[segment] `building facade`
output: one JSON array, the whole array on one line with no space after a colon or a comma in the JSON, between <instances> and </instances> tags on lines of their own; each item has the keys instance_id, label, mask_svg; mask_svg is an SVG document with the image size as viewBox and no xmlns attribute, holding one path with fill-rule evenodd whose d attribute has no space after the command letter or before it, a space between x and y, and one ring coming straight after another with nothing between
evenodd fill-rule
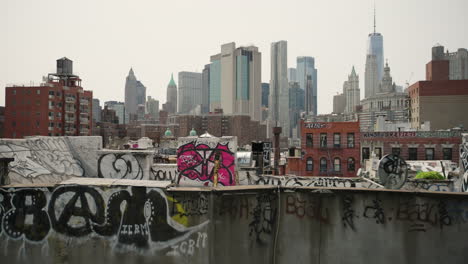
<instances>
[{"instance_id":1,"label":"building facade","mask_svg":"<svg viewBox=\"0 0 468 264\"><path fill-rule=\"evenodd\" d=\"M468 50L463 48L458 49L456 52L448 52L444 53L444 46L439 45L432 48L432 61L448 61L449 65L449 80L464 80L468 79Z\"/></svg>"},{"instance_id":2,"label":"building facade","mask_svg":"<svg viewBox=\"0 0 468 264\"><path fill-rule=\"evenodd\" d=\"M282 127L282 137L288 137L290 124L289 115L289 88L287 76L287 41L279 41L271 44L271 72L269 106L269 120L272 128L277 126ZM273 135L269 128L266 135L270 138Z\"/></svg>"},{"instance_id":3,"label":"building facade","mask_svg":"<svg viewBox=\"0 0 468 264\"><path fill-rule=\"evenodd\" d=\"M361 161L371 158L372 152L379 158L389 154L395 154L400 156L405 160L450 160L457 163L459 162L459 149L461 142L461 133L448 131L428 131L426 132L416 131L400 132L397 131L393 132L362 132L360 137L361 141Z\"/></svg>"},{"instance_id":4,"label":"building facade","mask_svg":"<svg viewBox=\"0 0 468 264\"><path fill-rule=\"evenodd\" d=\"M398 92L390 74L390 68L387 63L385 68L385 72L377 93L374 95L364 99L361 101L362 109L358 114L362 131L375 131L376 120L381 116L385 117L385 121L389 123L404 123L409 121L409 98L407 92Z\"/></svg>"},{"instance_id":5,"label":"building facade","mask_svg":"<svg viewBox=\"0 0 468 264\"><path fill-rule=\"evenodd\" d=\"M326 176L349 177L355 177L360 166L360 135L358 122L306 122L301 120L301 145L302 153L301 157L289 157L286 172L289 174L294 174L298 176Z\"/></svg>"},{"instance_id":6,"label":"building facade","mask_svg":"<svg viewBox=\"0 0 468 264\"><path fill-rule=\"evenodd\" d=\"M421 130L428 121L432 130L449 129L457 127L465 129L468 128L468 119L466 116L466 109L468 109L468 79L463 80L459 79L449 79L456 74L451 74L451 62L445 58L445 54L440 60L438 55L433 57L433 60L426 65L426 80L417 82L409 87L408 91L410 99L410 117L411 127L417 130ZM439 49L435 46L432 51L434 55L434 49ZM455 70L459 74L459 69ZM459 75L457 77L464 77Z\"/></svg>"},{"instance_id":7,"label":"building facade","mask_svg":"<svg viewBox=\"0 0 468 264\"><path fill-rule=\"evenodd\" d=\"M289 137L293 137L293 130L298 127L298 123L300 119L301 113L304 109L304 99L305 93L303 89L301 89L298 82L289 82L289 96L290 126Z\"/></svg>"},{"instance_id":8,"label":"building facade","mask_svg":"<svg viewBox=\"0 0 468 264\"><path fill-rule=\"evenodd\" d=\"M100 122L101 120L101 115L102 107L100 105L100 100L96 98L93 99L93 105L92 103L93 109L92 107L93 115L92 113L93 121L96 122Z\"/></svg>"},{"instance_id":9,"label":"building facade","mask_svg":"<svg viewBox=\"0 0 468 264\"><path fill-rule=\"evenodd\" d=\"M213 112L217 109L223 109L223 113L228 114L249 115L254 120L261 121L261 104L262 100L261 81L261 54L255 46L242 47L236 48L235 43L233 42L221 45L221 53L211 56L210 73L210 111Z\"/></svg>"},{"instance_id":10,"label":"building facade","mask_svg":"<svg viewBox=\"0 0 468 264\"><path fill-rule=\"evenodd\" d=\"M304 109L308 115L318 115L317 108L318 107L317 100L317 70L315 67L315 57L301 56L303 57L297 57L297 69L296 78L299 83L300 87L304 90L305 97L304 98Z\"/></svg>"},{"instance_id":11,"label":"building facade","mask_svg":"<svg viewBox=\"0 0 468 264\"><path fill-rule=\"evenodd\" d=\"M114 110L117 118L118 120L118 124L128 124L129 122L129 115L126 110L125 105L123 102L113 101L106 101L104 104L105 108L106 107L106 105L109 110ZM110 121L105 121L108 122Z\"/></svg>"},{"instance_id":12,"label":"building facade","mask_svg":"<svg viewBox=\"0 0 468 264\"><path fill-rule=\"evenodd\" d=\"M202 95L201 114L205 114L210 112L210 64L206 64L202 72Z\"/></svg>"},{"instance_id":13,"label":"building facade","mask_svg":"<svg viewBox=\"0 0 468 264\"><path fill-rule=\"evenodd\" d=\"M368 54L366 57L365 72L365 98L369 98L376 95L380 81L378 74L377 58L376 56L372 54Z\"/></svg>"},{"instance_id":14,"label":"building facade","mask_svg":"<svg viewBox=\"0 0 468 264\"><path fill-rule=\"evenodd\" d=\"M146 106L146 113L149 119L152 120L159 120L159 101L155 99L150 96L147 97Z\"/></svg>"},{"instance_id":15,"label":"building facade","mask_svg":"<svg viewBox=\"0 0 468 264\"><path fill-rule=\"evenodd\" d=\"M167 87L166 98L166 102L163 106L163 110L167 112L169 114L173 114L177 112L177 86L173 78L173 76L171 73L171 79Z\"/></svg>"},{"instance_id":16,"label":"building facade","mask_svg":"<svg viewBox=\"0 0 468 264\"><path fill-rule=\"evenodd\" d=\"M297 69L295 68L288 68L288 81L291 82L298 82L297 75Z\"/></svg>"},{"instance_id":17,"label":"building facade","mask_svg":"<svg viewBox=\"0 0 468 264\"><path fill-rule=\"evenodd\" d=\"M145 105L146 95L146 87L139 81L137 79L132 68L131 68L127 77L126 76L125 91L125 109L129 116L133 116L137 114L139 104L140 105Z\"/></svg>"},{"instance_id":18,"label":"building facade","mask_svg":"<svg viewBox=\"0 0 468 264\"><path fill-rule=\"evenodd\" d=\"M350 114L356 112L356 107L361 104L360 103L360 95L359 80L359 76L356 74L354 66L353 66L351 74L348 76L348 80L344 83L344 87L343 87L346 103L345 111L343 111L347 114Z\"/></svg>"},{"instance_id":19,"label":"building facade","mask_svg":"<svg viewBox=\"0 0 468 264\"><path fill-rule=\"evenodd\" d=\"M179 72L178 77L178 113L183 114L187 114L198 106L202 104L202 74L195 72L187 72Z\"/></svg>"},{"instance_id":20,"label":"building facade","mask_svg":"<svg viewBox=\"0 0 468 264\"><path fill-rule=\"evenodd\" d=\"M39 86L14 86L6 87L5 96L5 137L12 138L22 138L26 136L40 135L45 136L86 136L91 135L92 121L92 108L93 98L92 91L86 91L81 86L81 80L78 76L73 74L73 62L66 57L57 60L57 72L49 74L46 81Z\"/></svg>"}]
</instances>

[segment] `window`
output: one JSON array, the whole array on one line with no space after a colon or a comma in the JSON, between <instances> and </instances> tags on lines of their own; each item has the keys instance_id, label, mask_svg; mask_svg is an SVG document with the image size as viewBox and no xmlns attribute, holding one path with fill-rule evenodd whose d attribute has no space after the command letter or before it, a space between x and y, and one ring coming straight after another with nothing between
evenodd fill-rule
<instances>
[{"instance_id":1,"label":"window","mask_svg":"<svg viewBox=\"0 0 468 264\"><path fill-rule=\"evenodd\" d=\"M347 136L347 147L350 148L354 148L355 144L354 143L354 133L348 133Z\"/></svg>"},{"instance_id":2,"label":"window","mask_svg":"<svg viewBox=\"0 0 468 264\"><path fill-rule=\"evenodd\" d=\"M325 157L322 157L320 160L320 172L326 172L327 170L327 161Z\"/></svg>"},{"instance_id":3,"label":"window","mask_svg":"<svg viewBox=\"0 0 468 264\"><path fill-rule=\"evenodd\" d=\"M13 90L13 95L16 95L16 90Z\"/></svg>"},{"instance_id":4,"label":"window","mask_svg":"<svg viewBox=\"0 0 468 264\"><path fill-rule=\"evenodd\" d=\"M365 160L370 158L370 149L368 147L364 147L363 149L362 147L362 159Z\"/></svg>"},{"instance_id":5,"label":"window","mask_svg":"<svg viewBox=\"0 0 468 264\"><path fill-rule=\"evenodd\" d=\"M49 95L53 95L52 96L55 94L54 91L49 91Z\"/></svg>"},{"instance_id":6,"label":"window","mask_svg":"<svg viewBox=\"0 0 468 264\"><path fill-rule=\"evenodd\" d=\"M36 126L39 127L40 126L40 122L38 121L36 121Z\"/></svg>"},{"instance_id":7,"label":"window","mask_svg":"<svg viewBox=\"0 0 468 264\"><path fill-rule=\"evenodd\" d=\"M382 157L382 148L378 147L377 147L373 149L375 150L374 151L377 158L378 156L378 159L381 159Z\"/></svg>"},{"instance_id":8,"label":"window","mask_svg":"<svg viewBox=\"0 0 468 264\"><path fill-rule=\"evenodd\" d=\"M307 133L306 136L306 147L313 147L313 135L309 133Z\"/></svg>"},{"instance_id":9,"label":"window","mask_svg":"<svg viewBox=\"0 0 468 264\"><path fill-rule=\"evenodd\" d=\"M452 148L443 148L443 160L452 160Z\"/></svg>"},{"instance_id":10,"label":"window","mask_svg":"<svg viewBox=\"0 0 468 264\"><path fill-rule=\"evenodd\" d=\"M349 159L348 157L348 163L347 165L348 171L355 171L355 162L354 158L350 157Z\"/></svg>"},{"instance_id":11,"label":"window","mask_svg":"<svg viewBox=\"0 0 468 264\"><path fill-rule=\"evenodd\" d=\"M341 172L341 162L340 158L335 158L334 161L334 172Z\"/></svg>"},{"instance_id":12,"label":"window","mask_svg":"<svg viewBox=\"0 0 468 264\"><path fill-rule=\"evenodd\" d=\"M308 157L310 158L307 158L306 165L306 171L313 171L313 161L312 157Z\"/></svg>"},{"instance_id":13,"label":"window","mask_svg":"<svg viewBox=\"0 0 468 264\"><path fill-rule=\"evenodd\" d=\"M15 127L16 127L16 121L12 121L12 126Z\"/></svg>"},{"instance_id":14,"label":"window","mask_svg":"<svg viewBox=\"0 0 468 264\"><path fill-rule=\"evenodd\" d=\"M399 156L400 156L401 150L400 148L392 148L392 154Z\"/></svg>"},{"instance_id":15,"label":"window","mask_svg":"<svg viewBox=\"0 0 468 264\"><path fill-rule=\"evenodd\" d=\"M334 133L334 148L340 148L341 144L341 137L340 133Z\"/></svg>"},{"instance_id":16,"label":"window","mask_svg":"<svg viewBox=\"0 0 468 264\"><path fill-rule=\"evenodd\" d=\"M417 160L417 148L408 148L409 155L408 156L408 160Z\"/></svg>"},{"instance_id":17,"label":"window","mask_svg":"<svg viewBox=\"0 0 468 264\"><path fill-rule=\"evenodd\" d=\"M50 124L49 122L49 127L53 128L54 127L54 123L52 121Z\"/></svg>"},{"instance_id":18,"label":"window","mask_svg":"<svg viewBox=\"0 0 468 264\"><path fill-rule=\"evenodd\" d=\"M327 147L327 134L325 133L321 133L320 136L320 147L325 148Z\"/></svg>"},{"instance_id":19,"label":"window","mask_svg":"<svg viewBox=\"0 0 468 264\"><path fill-rule=\"evenodd\" d=\"M434 160L435 158L434 152L434 148L426 148L425 151L426 160Z\"/></svg>"},{"instance_id":20,"label":"window","mask_svg":"<svg viewBox=\"0 0 468 264\"><path fill-rule=\"evenodd\" d=\"M38 96L40 94L40 90L38 88L37 93Z\"/></svg>"}]
</instances>

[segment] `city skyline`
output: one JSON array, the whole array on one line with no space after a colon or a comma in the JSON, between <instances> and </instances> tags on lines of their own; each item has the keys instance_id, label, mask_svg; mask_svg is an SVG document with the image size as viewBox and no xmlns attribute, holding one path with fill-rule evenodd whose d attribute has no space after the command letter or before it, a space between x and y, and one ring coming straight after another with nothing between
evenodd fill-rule
<instances>
[{"instance_id":1,"label":"city skyline","mask_svg":"<svg viewBox=\"0 0 468 264\"><path fill-rule=\"evenodd\" d=\"M281 39L288 41L288 67L294 67L297 56L314 56L318 72L319 102L318 109L319 114L330 113L332 109L332 97L342 89L342 82L349 73L349 69L354 65L358 75L365 76L364 71L367 35L373 31L373 1L353 2L340 1L336 10L337 3L308 2L302 1L296 5L283 6L273 1L268 2L252 3L252 11L235 6L233 11L244 12L245 21L240 21L241 25L225 23L232 14L214 15L227 30L219 31L203 31L196 41L187 46L185 39L196 35L188 31L186 37L180 37L179 33L186 25L161 23L170 18L161 11L174 8L184 14L193 7L201 12L216 3L212 1L169 3L162 5L137 2L126 5L112 1L115 8L111 14L101 13L105 11L106 3L89 3L85 1L76 4L76 13L83 15L85 19L80 22L71 20L57 26L53 19L43 19L62 9L71 7L65 3L53 1L40 3L30 2L25 4L8 1L0 4L0 29L5 32L6 42L0 44L0 51L3 59L0 63L0 85L38 83L55 66L51 61L64 56L74 60L75 70L83 80L83 88L94 92L94 96L103 102L111 100L123 101L125 77L132 66L139 78L147 88L147 93L164 104L167 82L172 72L191 71L200 72L209 61L209 56L218 52L221 44L234 41L240 46L256 45L262 54L270 54L270 44ZM463 16L463 10L467 10L468 2L451 0L449 4L432 1L393 1L389 3L376 0L377 14L377 29L385 38L384 46L385 54L392 66L392 75L397 85L405 86L406 80L411 84L424 78L423 66L431 59L430 48L439 42L451 51L468 46L468 36L458 33L457 27L468 23L468 18ZM76 40L62 46L64 36L60 31L64 27L76 29ZM268 83L270 79L269 56L262 56L262 82ZM214 17L204 18L198 15L191 26L200 28ZM140 39L137 44L126 39L122 36L129 30ZM304 16L307 10L315 10L316 16ZM253 11L263 9L269 14L260 15ZM280 14L284 14L284 20L272 20ZM0 89L0 97L4 106L4 90ZM365 89L361 81L361 99ZM105 21L99 20L103 15L109 16ZM47 28L54 28L55 32L47 32ZM251 31L241 30L248 25ZM127 14L128 9L137 15ZM124 15L129 15L126 19L119 20ZM303 34L307 30L315 34ZM33 43L29 39L41 40ZM347 23L351 18L354 23Z\"/></svg>"}]
</instances>

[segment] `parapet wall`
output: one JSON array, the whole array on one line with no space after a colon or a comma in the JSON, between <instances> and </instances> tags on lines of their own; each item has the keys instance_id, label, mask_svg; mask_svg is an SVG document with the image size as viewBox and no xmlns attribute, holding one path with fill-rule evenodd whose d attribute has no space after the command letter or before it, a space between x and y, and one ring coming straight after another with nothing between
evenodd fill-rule
<instances>
[{"instance_id":1,"label":"parapet wall","mask_svg":"<svg viewBox=\"0 0 468 264\"><path fill-rule=\"evenodd\" d=\"M74 178L56 186L42 187L36 186L22 187L6 186L0 189L0 257L4 263L365 263L464 263L468 257L468 245L465 240L468 229L468 195L460 193L387 191L363 189L262 186L205 188L174 188L169 182Z\"/></svg>"}]
</instances>

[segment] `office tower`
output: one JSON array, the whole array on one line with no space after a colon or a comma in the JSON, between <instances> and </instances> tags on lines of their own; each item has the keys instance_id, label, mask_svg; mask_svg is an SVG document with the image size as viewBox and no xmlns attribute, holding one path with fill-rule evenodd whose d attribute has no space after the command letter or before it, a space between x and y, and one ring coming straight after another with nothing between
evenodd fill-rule
<instances>
[{"instance_id":1,"label":"office tower","mask_svg":"<svg viewBox=\"0 0 468 264\"><path fill-rule=\"evenodd\" d=\"M166 99L166 103L164 104L163 105L163 110L167 112L169 114L173 114L177 112L177 86L173 78L173 76L171 73L171 79L167 87Z\"/></svg>"},{"instance_id":2,"label":"office tower","mask_svg":"<svg viewBox=\"0 0 468 264\"><path fill-rule=\"evenodd\" d=\"M94 122L101 122L101 115L102 107L100 105L100 100L96 98L93 99L92 108L92 115Z\"/></svg>"},{"instance_id":3,"label":"office tower","mask_svg":"<svg viewBox=\"0 0 468 264\"><path fill-rule=\"evenodd\" d=\"M366 57L365 74L365 98L369 98L376 95L378 93L378 89L381 78L380 80L378 76L377 57L374 55L367 55Z\"/></svg>"},{"instance_id":4,"label":"office tower","mask_svg":"<svg viewBox=\"0 0 468 264\"><path fill-rule=\"evenodd\" d=\"M296 76L300 86L304 91L305 93L304 101L305 99L304 108L305 112L310 115L317 115L317 70L315 67L315 59L312 57L301 56L303 57L297 57L297 72Z\"/></svg>"},{"instance_id":5,"label":"office tower","mask_svg":"<svg viewBox=\"0 0 468 264\"><path fill-rule=\"evenodd\" d=\"M108 108L107 109L116 111L115 112L116 117L117 116L119 125L120 124L128 124L129 122L129 115L126 111L125 105L123 102L113 101L106 101L105 103L104 101L104 106Z\"/></svg>"},{"instance_id":6,"label":"office tower","mask_svg":"<svg viewBox=\"0 0 468 264\"><path fill-rule=\"evenodd\" d=\"M359 80L359 76L356 74L354 66L353 66L351 74L348 77L348 81L345 82L344 87L344 92L346 99L346 104L345 113L350 114L348 113L353 113L356 111L356 107L361 104L360 103L360 95Z\"/></svg>"},{"instance_id":7,"label":"office tower","mask_svg":"<svg viewBox=\"0 0 468 264\"><path fill-rule=\"evenodd\" d=\"M366 68L365 95L365 99L378 93L378 85L382 79L384 71L384 60L383 41L383 37L381 33L376 32L376 22L375 7L374 10L374 31L368 35L368 42L366 58ZM377 81L373 80L376 78ZM377 84L374 83L377 82Z\"/></svg>"},{"instance_id":8,"label":"office tower","mask_svg":"<svg viewBox=\"0 0 468 264\"><path fill-rule=\"evenodd\" d=\"M57 68L56 73L49 73L48 76L40 86L11 86L5 88L5 137L12 138L22 138L26 136L40 135L47 136L87 136L91 135L92 120L92 91L83 90L80 77L73 74L73 62L65 57L57 60Z\"/></svg>"},{"instance_id":9,"label":"office tower","mask_svg":"<svg viewBox=\"0 0 468 264\"><path fill-rule=\"evenodd\" d=\"M202 103L201 110L202 114L210 112L210 64L206 64L202 72Z\"/></svg>"},{"instance_id":10,"label":"office tower","mask_svg":"<svg viewBox=\"0 0 468 264\"><path fill-rule=\"evenodd\" d=\"M222 109L224 114L236 114L249 115L253 121L261 121L261 54L255 46L242 47L236 48L235 43L233 42L221 45L221 53L211 56L210 73L210 111L217 109Z\"/></svg>"},{"instance_id":11,"label":"office tower","mask_svg":"<svg viewBox=\"0 0 468 264\"><path fill-rule=\"evenodd\" d=\"M271 44L271 78L270 82L269 119L273 127L278 126L282 127L283 136L289 137L289 128L289 88L287 76L287 41L279 41ZM271 137L272 131L267 131L269 137Z\"/></svg>"},{"instance_id":12,"label":"office tower","mask_svg":"<svg viewBox=\"0 0 468 264\"><path fill-rule=\"evenodd\" d=\"M292 137L292 133L293 129L297 127L300 117L301 113L304 109L304 103L305 90L301 89L298 82L289 82L289 98L290 120L290 132Z\"/></svg>"},{"instance_id":13,"label":"office tower","mask_svg":"<svg viewBox=\"0 0 468 264\"><path fill-rule=\"evenodd\" d=\"M202 74L194 72L187 72L179 72L178 77L178 90L179 88L178 95L178 113L183 114L188 114L198 106L200 106L202 102Z\"/></svg>"},{"instance_id":14,"label":"office tower","mask_svg":"<svg viewBox=\"0 0 468 264\"><path fill-rule=\"evenodd\" d=\"M126 79L125 90L125 109L129 116L136 115L139 105L145 105L146 93L146 88L141 82L137 80L135 75L133 69L131 68L128 75Z\"/></svg>"},{"instance_id":15,"label":"office tower","mask_svg":"<svg viewBox=\"0 0 468 264\"><path fill-rule=\"evenodd\" d=\"M269 88L269 83L261 83L262 91L262 98L261 103L262 107L264 107L268 108L269 104L269 93L270 95Z\"/></svg>"},{"instance_id":16,"label":"office tower","mask_svg":"<svg viewBox=\"0 0 468 264\"><path fill-rule=\"evenodd\" d=\"M146 106L146 113L151 120L158 120L159 118L159 101L155 99L150 96L147 97Z\"/></svg>"},{"instance_id":17,"label":"office tower","mask_svg":"<svg viewBox=\"0 0 468 264\"><path fill-rule=\"evenodd\" d=\"M296 68L288 68L288 81L291 82L296 82L298 81L297 76L297 72Z\"/></svg>"}]
</instances>

